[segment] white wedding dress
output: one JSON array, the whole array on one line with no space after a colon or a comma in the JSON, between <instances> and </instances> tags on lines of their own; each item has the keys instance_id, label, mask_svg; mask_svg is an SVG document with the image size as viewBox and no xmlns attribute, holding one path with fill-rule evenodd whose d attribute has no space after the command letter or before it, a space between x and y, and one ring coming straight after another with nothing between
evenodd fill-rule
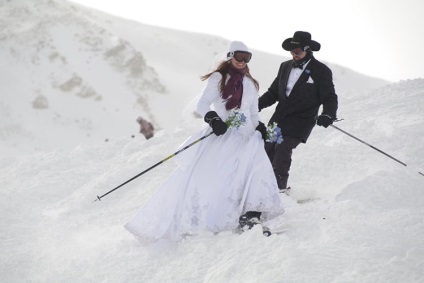
<instances>
[{"instance_id":1,"label":"white wedding dress","mask_svg":"<svg viewBox=\"0 0 424 283\"><path fill-rule=\"evenodd\" d=\"M241 107L237 111L244 114L246 118L246 123L239 127L230 127L224 135L217 136L213 134L176 156L178 167L132 219L124 227L141 241L148 242L164 239L177 241L188 235L195 235L201 231L217 232L235 229L238 225L238 218L247 211L262 211L261 221L265 221L284 213L277 185L272 167L264 149L264 142L259 132L255 130L258 123L258 93L252 81L245 76L243 82L243 95ZM226 110L218 88L222 76L218 73L214 73L209 79L198 104L198 111L203 117L209 110L215 110L224 122L232 112ZM205 123L205 128L185 141L180 148L189 144L213 130Z\"/></svg>"}]
</instances>

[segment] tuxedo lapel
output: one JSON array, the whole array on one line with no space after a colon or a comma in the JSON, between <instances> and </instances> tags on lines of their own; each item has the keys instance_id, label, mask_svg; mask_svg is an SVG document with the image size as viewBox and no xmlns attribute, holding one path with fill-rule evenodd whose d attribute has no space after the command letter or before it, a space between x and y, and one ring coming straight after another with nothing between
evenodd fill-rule
<instances>
[{"instance_id":1,"label":"tuxedo lapel","mask_svg":"<svg viewBox=\"0 0 424 283\"><path fill-rule=\"evenodd\" d=\"M279 93L280 99L285 99L287 98L286 93L287 84L289 77L291 71L293 66L293 61L290 61L282 67L280 76L279 87L280 88Z\"/></svg>"},{"instance_id":2,"label":"tuxedo lapel","mask_svg":"<svg viewBox=\"0 0 424 283\"><path fill-rule=\"evenodd\" d=\"M297 93L297 91L296 91L298 88L306 83L309 77L309 74L304 71L303 71L299 78L293 87L291 94L292 93Z\"/></svg>"}]
</instances>

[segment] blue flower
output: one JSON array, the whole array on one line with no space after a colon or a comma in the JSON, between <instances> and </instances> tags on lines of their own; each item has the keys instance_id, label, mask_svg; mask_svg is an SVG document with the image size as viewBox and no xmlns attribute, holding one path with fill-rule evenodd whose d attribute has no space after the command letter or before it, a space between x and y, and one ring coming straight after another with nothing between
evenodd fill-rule
<instances>
[{"instance_id":1,"label":"blue flower","mask_svg":"<svg viewBox=\"0 0 424 283\"><path fill-rule=\"evenodd\" d=\"M243 113L236 111L232 111L229 116L225 122L226 123L228 127L234 127L238 129L241 126L245 125L246 123L247 118L246 117Z\"/></svg>"},{"instance_id":2,"label":"blue flower","mask_svg":"<svg viewBox=\"0 0 424 283\"><path fill-rule=\"evenodd\" d=\"M275 123L273 123L267 127L266 142L274 143L275 142L280 145L283 140L281 129L281 128L277 126L277 123L273 122Z\"/></svg>"}]
</instances>

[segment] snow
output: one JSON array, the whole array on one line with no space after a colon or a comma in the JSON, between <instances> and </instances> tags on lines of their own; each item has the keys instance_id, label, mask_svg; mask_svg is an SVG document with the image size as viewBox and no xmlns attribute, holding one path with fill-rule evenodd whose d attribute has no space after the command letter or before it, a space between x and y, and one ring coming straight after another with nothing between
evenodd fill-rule
<instances>
[{"instance_id":1,"label":"snow","mask_svg":"<svg viewBox=\"0 0 424 283\"><path fill-rule=\"evenodd\" d=\"M185 34L190 44L179 44L175 31L149 27L54 1L40 1L39 11L59 17L63 11L71 11L65 28L78 27L85 14L98 27L103 26L103 43L95 47L106 50L110 47L107 38L127 42L127 49L140 52L153 72L147 72L146 76L155 76L167 90L167 95L150 90L145 100L158 126L160 121L173 120L175 128L160 127L153 138L147 140L139 133L135 119L141 113L133 110L132 86L120 84L131 76L112 69L106 58L68 45L69 52L52 43L68 61L67 66L50 62L43 57L44 48L38 53L20 41L22 46L14 44L24 36L37 41L37 35L27 34L40 20L30 13L15 29L11 24L0 36L3 43L0 49L2 83L0 89L0 274L3 282L424 282L424 177L418 173L424 171L424 78L387 84L332 64L340 100L339 117L344 119L334 125L407 164L403 165L332 127L326 128L316 127L307 143L295 149L289 185L293 188L290 196L280 195L287 212L268 225L284 233L266 238L258 227L239 235L227 231L217 235L206 233L176 243L160 242L149 245L141 245L123 226L155 191L176 166L172 158L98 201L98 197L172 154L186 138L203 126L203 122L193 116L195 97L203 87L198 77L207 70L218 53L225 49L226 40L198 34ZM128 95L101 94L105 98L98 103L63 93L51 86L50 74L68 78L77 73L87 85L123 90L126 86ZM258 52L251 64L252 72L259 80L264 90L273 79L279 63L284 59ZM154 45L162 40L182 50L172 55L154 55ZM30 107L37 90L47 98L50 106L43 110ZM17 15L23 4L1 1L2 19L16 4L13 15ZM205 40L209 43L207 50L198 54L190 52L195 45ZM84 67L72 69L83 55L91 72L84 73ZM89 121L89 129L76 125L75 121L84 117ZM136 41L141 29L153 42ZM262 120L267 121L272 113L272 108L261 112ZM35 64L23 57L39 55L40 62ZM38 8L29 2L22 1L29 10ZM167 99L171 100L174 111L168 111ZM105 81L92 74L103 74L109 79ZM301 205L296 200L314 199ZM116 106L119 111L101 111ZM138 82L150 80L141 75ZM182 70L174 76L176 69Z\"/></svg>"}]
</instances>

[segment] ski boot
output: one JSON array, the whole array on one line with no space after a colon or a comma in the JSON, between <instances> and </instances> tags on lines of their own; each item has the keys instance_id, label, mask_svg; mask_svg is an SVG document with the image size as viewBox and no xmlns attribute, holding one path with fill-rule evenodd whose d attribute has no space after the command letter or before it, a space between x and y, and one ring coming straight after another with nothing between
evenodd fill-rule
<instances>
[{"instance_id":1,"label":"ski boot","mask_svg":"<svg viewBox=\"0 0 424 283\"><path fill-rule=\"evenodd\" d=\"M239 218L239 225L238 230L239 232L243 232L247 230L249 230L254 226L259 224L261 226L262 230L264 236L268 237L272 234L271 230L267 227L263 226L260 220L260 212L259 212L250 211L243 215Z\"/></svg>"},{"instance_id":2,"label":"ski boot","mask_svg":"<svg viewBox=\"0 0 424 283\"><path fill-rule=\"evenodd\" d=\"M261 212L253 211L249 211L239 217L239 229L243 231L248 230L249 230L254 226L258 224L261 224L260 220Z\"/></svg>"},{"instance_id":3,"label":"ski boot","mask_svg":"<svg viewBox=\"0 0 424 283\"><path fill-rule=\"evenodd\" d=\"M286 189L279 189L279 192L282 193L287 194L285 195L289 196L291 191L291 187L287 187Z\"/></svg>"},{"instance_id":4,"label":"ski boot","mask_svg":"<svg viewBox=\"0 0 424 283\"><path fill-rule=\"evenodd\" d=\"M241 233L247 230L249 230L254 226L259 224L261 226L262 230L264 236L268 237L272 234L271 230L267 227L263 226L260 220L261 212L253 211L249 211L244 214L244 215L240 216L239 221L239 225L238 229L239 233Z\"/></svg>"}]
</instances>

